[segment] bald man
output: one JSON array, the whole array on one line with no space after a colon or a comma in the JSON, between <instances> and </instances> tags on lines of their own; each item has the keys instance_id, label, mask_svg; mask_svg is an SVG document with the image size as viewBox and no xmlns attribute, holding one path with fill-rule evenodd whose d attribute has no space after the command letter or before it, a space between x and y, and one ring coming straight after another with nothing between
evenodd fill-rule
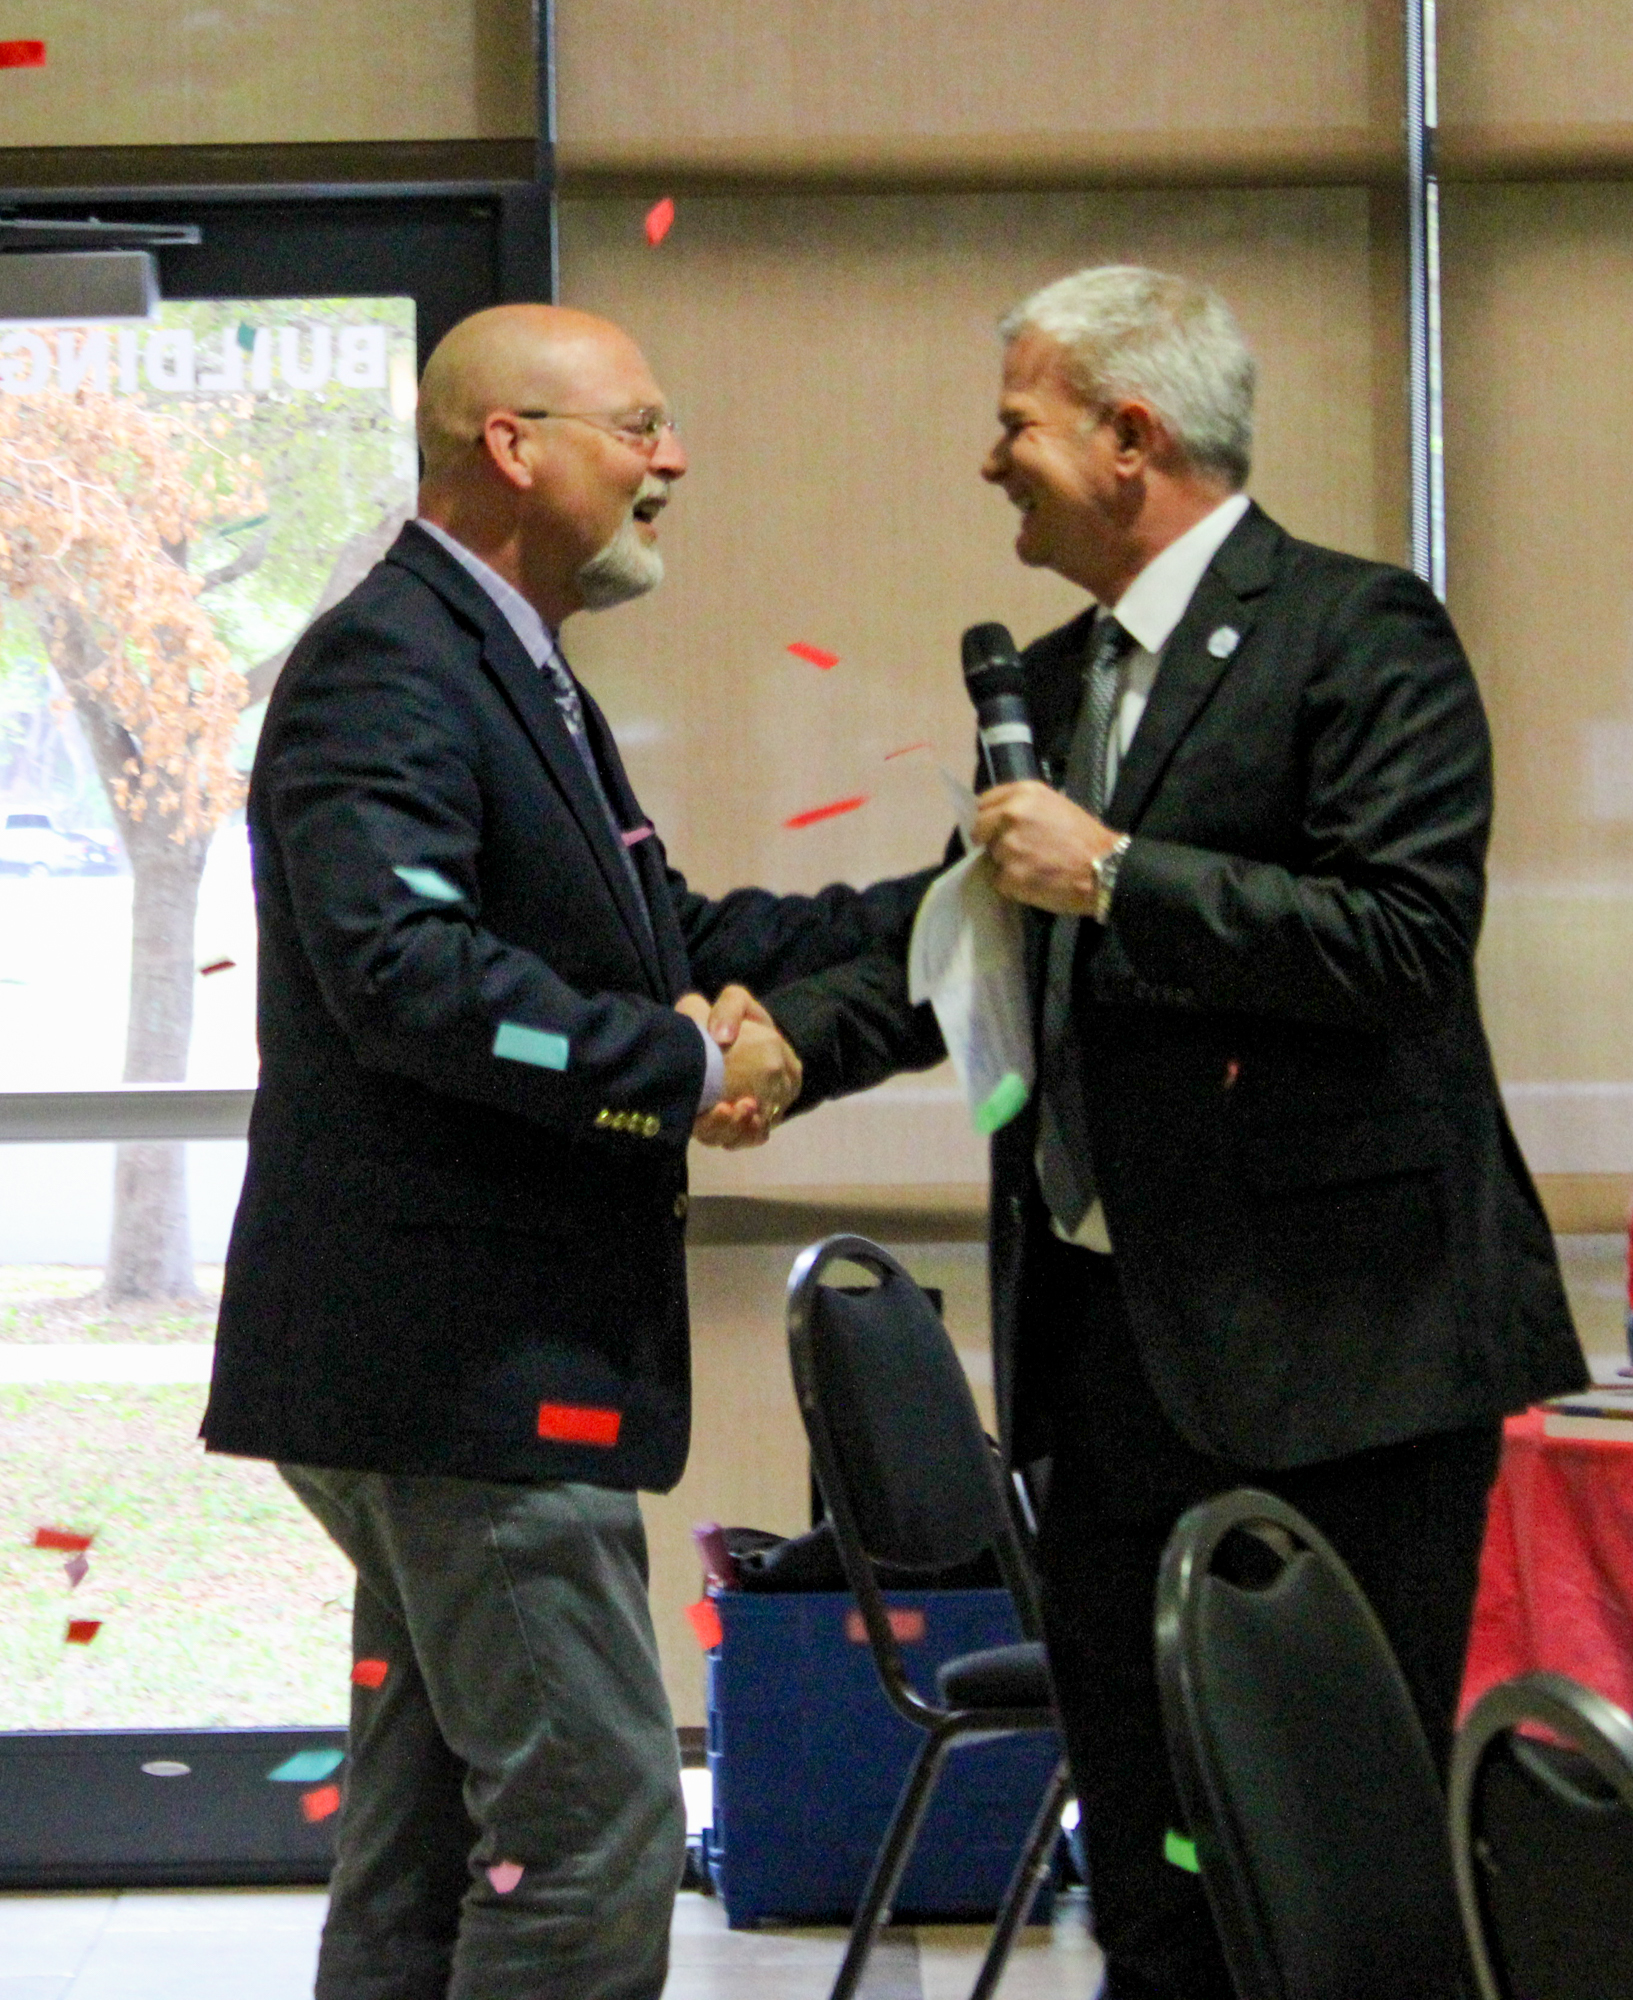
<instances>
[{"instance_id":1,"label":"bald man","mask_svg":"<svg viewBox=\"0 0 1633 2000\"><path fill-rule=\"evenodd\" d=\"M422 513L351 596L314 624L293 652L267 709L248 801L260 938L260 1080L203 1435L211 1449L271 1459L357 1568L350 1761L317 1985L318 2000L657 2000L685 1834L674 1738L650 1622L637 1488L666 1491L682 1474L690 1424L684 1242L687 1140L746 1145L762 1140L800 1090L800 1063L743 987L772 986L900 940L925 881L783 898L744 888L712 902L688 890L634 797L604 718L563 660L557 633L571 615L639 596L662 578L657 522L687 464L662 392L634 342L603 319L541 306L505 306L465 320L430 357L422 386ZM710 1039L708 998L722 993L738 1033Z\"/></svg>"}]
</instances>

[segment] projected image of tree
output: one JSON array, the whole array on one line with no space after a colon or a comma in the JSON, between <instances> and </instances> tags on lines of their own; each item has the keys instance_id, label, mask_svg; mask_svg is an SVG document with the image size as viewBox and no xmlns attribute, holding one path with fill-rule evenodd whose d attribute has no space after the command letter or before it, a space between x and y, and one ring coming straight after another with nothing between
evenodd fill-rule
<instances>
[{"instance_id":1,"label":"projected image of tree","mask_svg":"<svg viewBox=\"0 0 1633 2000\"><path fill-rule=\"evenodd\" d=\"M26 619L55 677L55 709L78 722L130 868L129 988L121 1075L131 1084L184 1081L194 1025L196 906L211 839L240 810L255 721L295 638L313 616L345 594L389 544L412 505L412 308L405 300L168 305L155 327L9 329L0 341L0 608L7 624ZM108 1301L191 1298L194 1282L182 1146L148 1142L120 1147L104 1289Z\"/></svg>"}]
</instances>

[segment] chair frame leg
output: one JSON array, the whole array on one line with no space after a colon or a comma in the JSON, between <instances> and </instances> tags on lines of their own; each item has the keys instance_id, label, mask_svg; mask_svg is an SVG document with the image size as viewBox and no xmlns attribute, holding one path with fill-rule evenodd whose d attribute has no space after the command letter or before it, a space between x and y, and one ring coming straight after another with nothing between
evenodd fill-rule
<instances>
[{"instance_id":1,"label":"chair frame leg","mask_svg":"<svg viewBox=\"0 0 1633 2000\"><path fill-rule=\"evenodd\" d=\"M1067 1761L1062 1757L1046 1787L1034 1821L1005 1894L981 1970L969 2000L992 2000L1019 1932L1027 1920L1040 1887L1052 1861L1054 1844L1059 1836L1061 1815L1072 1786Z\"/></svg>"},{"instance_id":2,"label":"chair frame leg","mask_svg":"<svg viewBox=\"0 0 1633 2000\"><path fill-rule=\"evenodd\" d=\"M854 2000L878 1934L886 1919L915 1844L951 1739L950 1735L928 1732L909 1771L855 1917L846 1951L830 1994L830 2000Z\"/></svg>"}]
</instances>

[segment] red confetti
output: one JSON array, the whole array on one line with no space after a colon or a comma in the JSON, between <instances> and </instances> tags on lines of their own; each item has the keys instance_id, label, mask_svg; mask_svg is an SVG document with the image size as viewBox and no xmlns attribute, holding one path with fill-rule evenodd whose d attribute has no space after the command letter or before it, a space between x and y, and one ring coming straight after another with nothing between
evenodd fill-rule
<instances>
[{"instance_id":1,"label":"red confetti","mask_svg":"<svg viewBox=\"0 0 1633 2000\"><path fill-rule=\"evenodd\" d=\"M64 1568L70 1589L76 1589L89 1571L89 1564L85 1555L77 1552L65 1561Z\"/></svg>"},{"instance_id":2,"label":"red confetti","mask_svg":"<svg viewBox=\"0 0 1633 2000\"><path fill-rule=\"evenodd\" d=\"M308 1823L316 1824L338 1812L341 1805L341 1794L338 1786L331 1784L301 1794L300 1799L301 1810Z\"/></svg>"},{"instance_id":3,"label":"red confetti","mask_svg":"<svg viewBox=\"0 0 1633 2000\"><path fill-rule=\"evenodd\" d=\"M31 67L43 66L46 61L46 43L42 40L11 40L0 42L0 68Z\"/></svg>"},{"instance_id":4,"label":"red confetti","mask_svg":"<svg viewBox=\"0 0 1633 2000\"><path fill-rule=\"evenodd\" d=\"M803 642L792 642L785 648L789 653L811 664L824 671L830 670L839 663L839 656Z\"/></svg>"},{"instance_id":5,"label":"red confetti","mask_svg":"<svg viewBox=\"0 0 1633 2000\"><path fill-rule=\"evenodd\" d=\"M200 967L200 976L207 976L230 969L235 969L236 961L229 958L224 958Z\"/></svg>"},{"instance_id":6,"label":"red confetti","mask_svg":"<svg viewBox=\"0 0 1633 2000\"><path fill-rule=\"evenodd\" d=\"M923 740L906 745L885 754L884 761L889 761L922 750L933 750L934 744L927 740Z\"/></svg>"},{"instance_id":7,"label":"red confetti","mask_svg":"<svg viewBox=\"0 0 1633 2000\"><path fill-rule=\"evenodd\" d=\"M857 810L868 802L870 795L863 794L831 802L794 815L783 822L785 829L798 829Z\"/></svg>"},{"instance_id":8,"label":"red confetti","mask_svg":"<svg viewBox=\"0 0 1633 2000\"><path fill-rule=\"evenodd\" d=\"M40 1526L35 1532L32 1545L36 1548L62 1551L70 1553L83 1552L91 1547L94 1539L92 1535L50 1526Z\"/></svg>"},{"instance_id":9,"label":"red confetti","mask_svg":"<svg viewBox=\"0 0 1633 2000\"><path fill-rule=\"evenodd\" d=\"M538 1416L538 1436L555 1442L587 1444L610 1449L617 1444L621 1427L622 1413L611 1409L541 1403Z\"/></svg>"},{"instance_id":10,"label":"red confetti","mask_svg":"<svg viewBox=\"0 0 1633 2000\"><path fill-rule=\"evenodd\" d=\"M686 1615L701 1647L707 1652L723 1645L724 1633L718 1610L713 1601L707 1596L686 1607Z\"/></svg>"},{"instance_id":11,"label":"red confetti","mask_svg":"<svg viewBox=\"0 0 1633 2000\"><path fill-rule=\"evenodd\" d=\"M523 1865L512 1861L502 1861L488 1867L486 1873L496 1894L506 1895L512 1892L522 1879L525 1870Z\"/></svg>"},{"instance_id":12,"label":"red confetti","mask_svg":"<svg viewBox=\"0 0 1633 2000\"><path fill-rule=\"evenodd\" d=\"M675 203L670 197L664 197L647 212L644 223L646 237L650 246L656 247L667 235L675 219Z\"/></svg>"},{"instance_id":13,"label":"red confetti","mask_svg":"<svg viewBox=\"0 0 1633 2000\"><path fill-rule=\"evenodd\" d=\"M380 1688L389 1672L389 1662L378 1659L360 1659L355 1662L351 1672L351 1681L358 1685L373 1689Z\"/></svg>"},{"instance_id":14,"label":"red confetti","mask_svg":"<svg viewBox=\"0 0 1633 2000\"><path fill-rule=\"evenodd\" d=\"M903 1608L888 1608L887 1614L890 1630L898 1643L909 1644L921 1642L926 1634L926 1619L923 1610ZM853 1643L864 1644L869 1643L865 1621L860 1610L854 1608L846 1613L845 1629L847 1638Z\"/></svg>"},{"instance_id":15,"label":"red confetti","mask_svg":"<svg viewBox=\"0 0 1633 2000\"><path fill-rule=\"evenodd\" d=\"M102 1621L90 1619L68 1620L66 1634L66 1644L90 1645L101 1628Z\"/></svg>"}]
</instances>

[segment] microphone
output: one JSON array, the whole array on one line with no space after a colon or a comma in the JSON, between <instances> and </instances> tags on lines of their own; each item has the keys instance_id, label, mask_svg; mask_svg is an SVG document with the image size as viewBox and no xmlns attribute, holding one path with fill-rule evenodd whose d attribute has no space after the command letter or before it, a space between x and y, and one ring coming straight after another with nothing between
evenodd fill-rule
<instances>
[{"instance_id":1,"label":"microphone","mask_svg":"<svg viewBox=\"0 0 1633 2000\"><path fill-rule=\"evenodd\" d=\"M963 676L976 715L983 760L992 785L1041 777L1026 701L1024 676L1011 635L1003 624L987 623L967 628L961 642Z\"/></svg>"}]
</instances>

